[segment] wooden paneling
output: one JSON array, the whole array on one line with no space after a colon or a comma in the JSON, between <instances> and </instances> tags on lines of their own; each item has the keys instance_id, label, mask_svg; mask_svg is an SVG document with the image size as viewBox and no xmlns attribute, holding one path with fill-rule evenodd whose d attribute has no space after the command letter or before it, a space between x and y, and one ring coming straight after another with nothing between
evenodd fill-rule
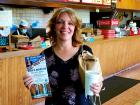
<instances>
[{"instance_id":1,"label":"wooden paneling","mask_svg":"<svg viewBox=\"0 0 140 105\"><path fill-rule=\"evenodd\" d=\"M94 53L98 56L100 60L103 73L104 76L108 76L121 70L125 68L133 65L140 62L140 48L139 50L140 42L140 36L134 36L130 37L119 38L109 39L101 39L95 40L95 42L91 44L90 42L91 47L92 46Z\"/></svg>"},{"instance_id":2,"label":"wooden paneling","mask_svg":"<svg viewBox=\"0 0 140 105\"><path fill-rule=\"evenodd\" d=\"M23 75L24 77L26 71L25 68L25 64L24 57L26 56L39 54L42 50L43 49L34 49L36 50L22 51L10 52L4 53L0 53L0 99L0 105L32 105L32 103L35 103L41 100L32 100L28 89L27 90L23 83ZM85 43L91 46L95 54L99 57L103 73L103 76L108 76L121 70L127 67L140 62L140 36L130 36L132 37L116 38L112 39L108 39L102 40L104 39L98 39L93 43Z\"/></svg>"},{"instance_id":3,"label":"wooden paneling","mask_svg":"<svg viewBox=\"0 0 140 105\"><path fill-rule=\"evenodd\" d=\"M25 51L10 52L6 54L6 53L4 54L0 53L1 57L0 58L0 94L0 105L34 105L31 103L35 103L36 101L37 100L32 100L30 94L29 90L24 86L23 81L23 76L24 76L26 72L25 65L24 57L27 56L32 55L36 55L33 53L40 54L38 53L41 52L41 48L40 51L34 49L34 53L30 51L30 53L28 50L27 53L23 53L27 51ZM9 57L5 57L4 59L4 55L9 55ZM16 53L19 52L19 54ZM40 101L39 99L38 101Z\"/></svg>"},{"instance_id":4,"label":"wooden paneling","mask_svg":"<svg viewBox=\"0 0 140 105\"><path fill-rule=\"evenodd\" d=\"M21 56L17 57L14 57L1 60L0 61L0 91L1 95L0 96L0 105L31 105L31 99L29 93L29 92L25 87L23 83L23 75L25 75L25 66L23 57L19 57Z\"/></svg>"},{"instance_id":5,"label":"wooden paneling","mask_svg":"<svg viewBox=\"0 0 140 105\"><path fill-rule=\"evenodd\" d=\"M140 0L135 0L135 6L137 10L140 10Z\"/></svg>"},{"instance_id":6,"label":"wooden paneling","mask_svg":"<svg viewBox=\"0 0 140 105\"><path fill-rule=\"evenodd\" d=\"M140 10L140 0L118 0L117 4L117 8L122 9L136 10Z\"/></svg>"}]
</instances>

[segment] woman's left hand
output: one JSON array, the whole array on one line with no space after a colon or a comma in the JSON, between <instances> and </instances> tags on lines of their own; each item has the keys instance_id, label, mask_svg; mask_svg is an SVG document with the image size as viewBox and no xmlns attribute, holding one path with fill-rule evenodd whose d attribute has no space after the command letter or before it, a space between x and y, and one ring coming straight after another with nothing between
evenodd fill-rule
<instances>
[{"instance_id":1,"label":"woman's left hand","mask_svg":"<svg viewBox=\"0 0 140 105\"><path fill-rule=\"evenodd\" d=\"M91 91L96 95L94 96L99 96L99 94L101 90L103 83L101 82L97 83L93 83L90 87Z\"/></svg>"}]
</instances>

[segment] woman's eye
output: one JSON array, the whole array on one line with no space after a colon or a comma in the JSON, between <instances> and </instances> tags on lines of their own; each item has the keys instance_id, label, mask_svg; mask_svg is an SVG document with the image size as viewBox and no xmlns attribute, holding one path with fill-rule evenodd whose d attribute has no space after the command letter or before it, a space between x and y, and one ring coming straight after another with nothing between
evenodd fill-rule
<instances>
[{"instance_id":1,"label":"woman's eye","mask_svg":"<svg viewBox=\"0 0 140 105\"><path fill-rule=\"evenodd\" d=\"M62 20L59 20L55 23L58 24L63 24L74 25L72 22L66 22Z\"/></svg>"},{"instance_id":2,"label":"woman's eye","mask_svg":"<svg viewBox=\"0 0 140 105\"><path fill-rule=\"evenodd\" d=\"M61 21L58 21L55 23L59 24L63 24L65 22Z\"/></svg>"},{"instance_id":3,"label":"woman's eye","mask_svg":"<svg viewBox=\"0 0 140 105\"><path fill-rule=\"evenodd\" d=\"M74 24L70 22L71 23L67 23L70 25L74 25Z\"/></svg>"}]
</instances>

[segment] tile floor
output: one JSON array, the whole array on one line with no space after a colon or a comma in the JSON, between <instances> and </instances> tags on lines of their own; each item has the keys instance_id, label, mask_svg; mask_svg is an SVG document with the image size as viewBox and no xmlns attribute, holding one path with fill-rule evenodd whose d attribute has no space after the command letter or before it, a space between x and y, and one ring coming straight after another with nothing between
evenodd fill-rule
<instances>
[{"instance_id":1,"label":"tile floor","mask_svg":"<svg viewBox=\"0 0 140 105\"><path fill-rule=\"evenodd\" d=\"M103 104L104 105L140 105L140 83L138 83L138 84L127 90L115 97L108 101ZM117 76L126 77L124 78L129 78L133 79L140 80L140 64L137 64L133 66L128 68L129 69L124 70L118 74L117 75Z\"/></svg>"}]
</instances>

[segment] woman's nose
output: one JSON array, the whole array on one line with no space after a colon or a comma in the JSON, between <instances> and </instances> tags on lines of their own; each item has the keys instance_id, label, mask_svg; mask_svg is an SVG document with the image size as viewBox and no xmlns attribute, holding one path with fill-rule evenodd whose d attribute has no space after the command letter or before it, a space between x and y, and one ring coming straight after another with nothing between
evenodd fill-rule
<instances>
[{"instance_id":1,"label":"woman's nose","mask_svg":"<svg viewBox=\"0 0 140 105\"><path fill-rule=\"evenodd\" d=\"M66 27L68 27L68 23L66 22L64 22L63 26Z\"/></svg>"}]
</instances>

